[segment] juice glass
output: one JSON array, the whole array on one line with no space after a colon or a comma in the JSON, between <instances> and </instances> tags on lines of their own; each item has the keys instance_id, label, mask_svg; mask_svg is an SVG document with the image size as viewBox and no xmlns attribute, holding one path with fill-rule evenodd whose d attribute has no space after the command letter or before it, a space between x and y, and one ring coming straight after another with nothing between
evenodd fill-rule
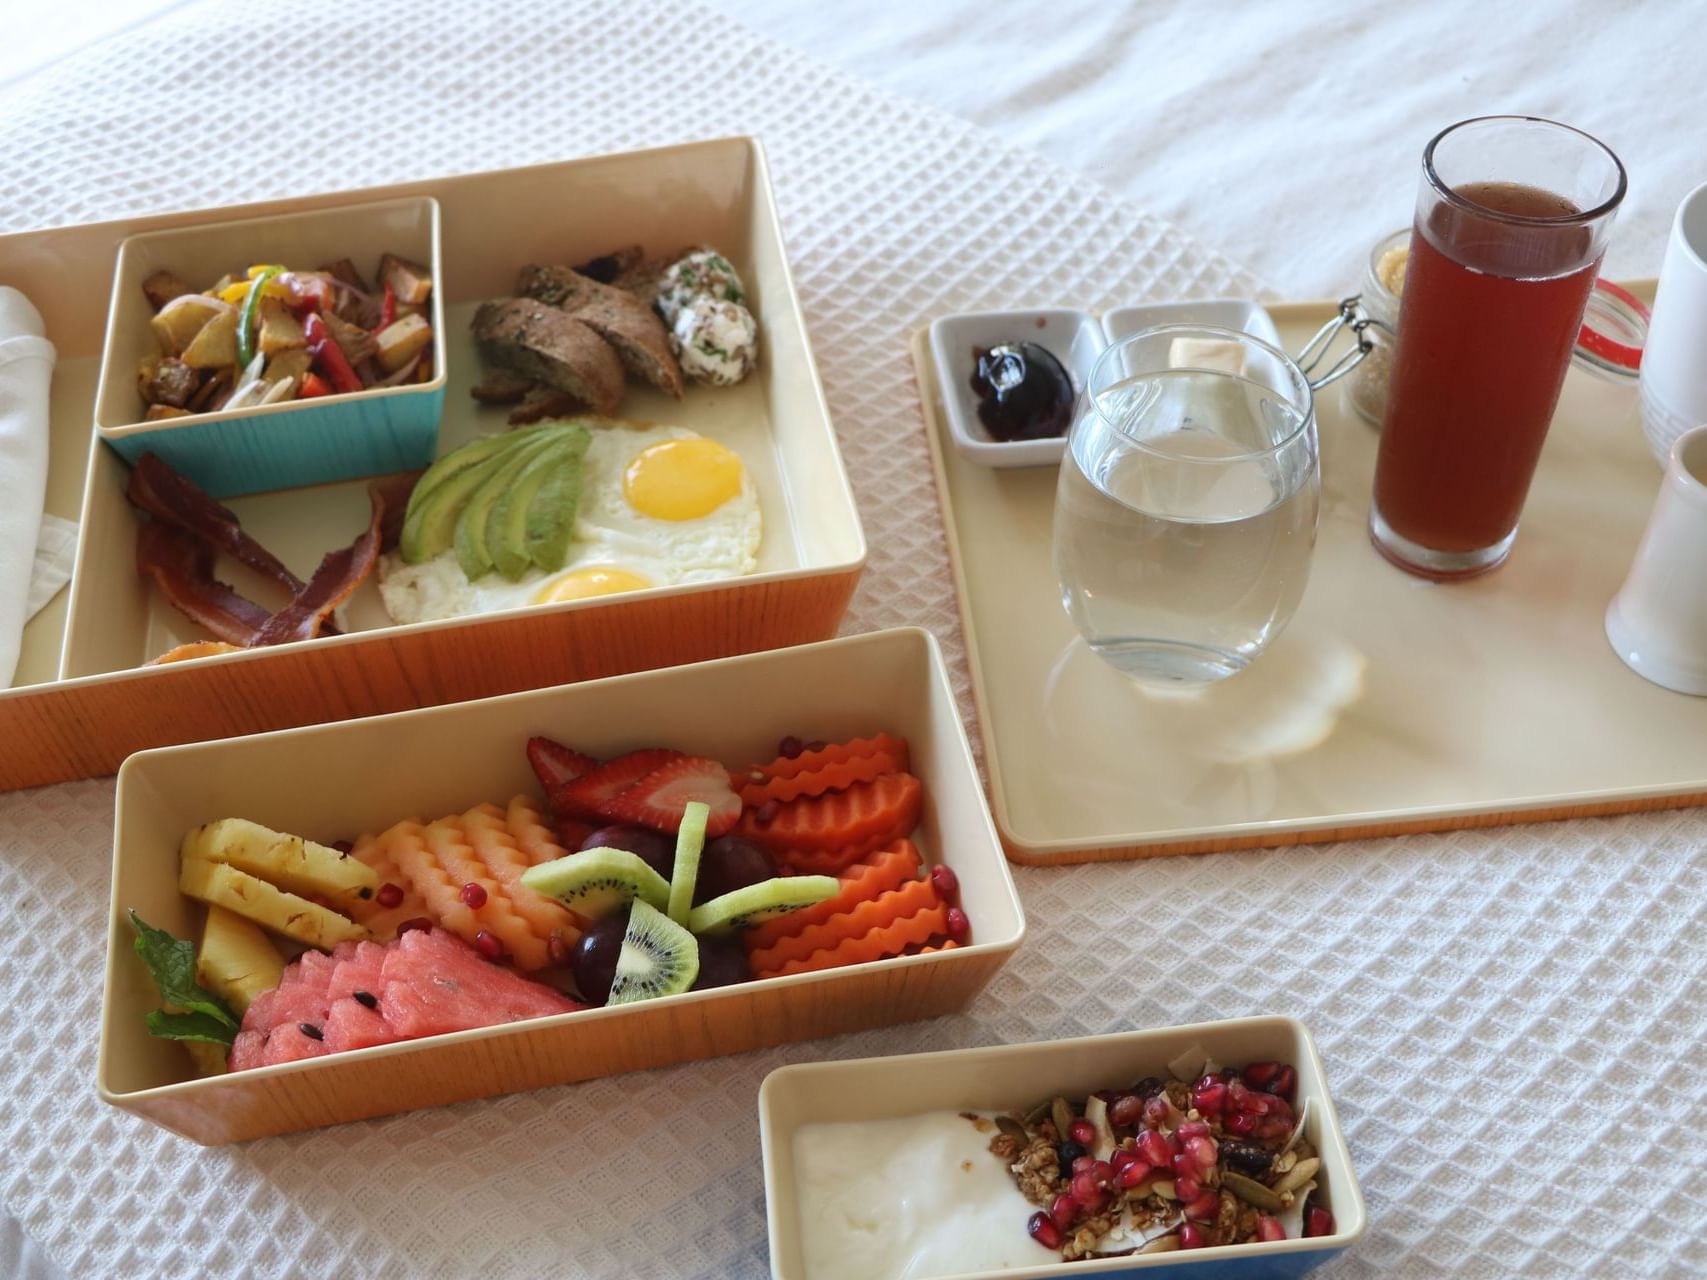
<instances>
[{"instance_id":1,"label":"juice glass","mask_svg":"<svg viewBox=\"0 0 1707 1280\"><path fill-rule=\"evenodd\" d=\"M1148 329L1113 344L1099 357L1077 409L1059 474L1052 553L1066 611L1094 653L1140 684L1173 690L1205 686L1243 670L1285 628L1305 589L1317 527L1320 491L1317 433L1311 384L1289 356L1246 333L1208 326L1174 325Z\"/></svg>"},{"instance_id":2,"label":"juice glass","mask_svg":"<svg viewBox=\"0 0 1707 1280\"><path fill-rule=\"evenodd\" d=\"M1375 478L1370 530L1378 551L1403 570L1434 579L1464 578L1487 572L1503 562L1510 548L1594 282L1615 211L1627 190L1624 168L1610 149L1583 132L1535 117L1501 116L1467 120L1440 132L1426 147Z\"/></svg>"}]
</instances>

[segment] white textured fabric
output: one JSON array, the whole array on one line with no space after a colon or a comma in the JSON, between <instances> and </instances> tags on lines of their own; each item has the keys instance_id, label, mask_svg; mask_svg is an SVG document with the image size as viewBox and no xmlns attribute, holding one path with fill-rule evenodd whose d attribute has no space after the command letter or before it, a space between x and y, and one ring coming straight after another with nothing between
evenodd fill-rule
<instances>
[{"instance_id":1,"label":"white textured fabric","mask_svg":"<svg viewBox=\"0 0 1707 1280\"><path fill-rule=\"evenodd\" d=\"M1358 285L1370 246L1411 219L1423 143L1440 129L1469 115L1535 113L1574 124L1604 140L1624 161L1631 181L1605 263L1610 277L1656 276L1672 216L1683 195L1707 177L1707 79L1702 73L1704 11L1698 0L1543 0L1493 6L1482 0L1373 3L1369 0L1295 0L1207 5L1186 0L840 0L834 5L785 0L712 0L740 20L868 81L994 130L1110 187L1237 258L1291 298L1334 297Z\"/></svg>"},{"instance_id":2,"label":"white textured fabric","mask_svg":"<svg viewBox=\"0 0 1707 1280\"><path fill-rule=\"evenodd\" d=\"M78 534L78 523L47 513L43 513L29 577L25 613L26 620L41 610L69 581L74 563Z\"/></svg>"},{"instance_id":3,"label":"white textured fabric","mask_svg":"<svg viewBox=\"0 0 1707 1280\"><path fill-rule=\"evenodd\" d=\"M12 684L24 625L39 606L32 606L31 595L41 529L49 453L49 387L56 354L53 344L46 339L42 317L36 307L18 290L0 283L0 689Z\"/></svg>"},{"instance_id":4,"label":"white textured fabric","mask_svg":"<svg viewBox=\"0 0 1707 1280\"><path fill-rule=\"evenodd\" d=\"M1707 816L1692 812L1246 854L1017 872L1032 928L1023 949L966 1015L207 1152L97 1102L92 1089L106 920L112 783L99 780L0 797L0 990L13 1032L1 1041L0 1205L74 1275L762 1277L767 1267L755 1095L765 1072L785 1062L1017 1041L1265 1011L1300 1015L1319 1040L1371 1213L1368 1237L1323 1276L1704 1274L1707 1078L1698 1061L1707 1021ZM328 0L193 6L0 92L0 152L9 158L0 219L6 228L387 181L747 130L766 139L804 307L873 551L845 629L923 622L942 636L964 693L964 661L906 347L908 331L942 310L1046 298L1081 307L1255 286L1238 268L1090 183L968 127L877 93L692 8L653 0L442 4L411 21ZM233 48L290 50L267 69L264 146L253 114L209 112L195 163L174 131L138 127L164 82L241 90Z\"/></svg>"}]
</instances>

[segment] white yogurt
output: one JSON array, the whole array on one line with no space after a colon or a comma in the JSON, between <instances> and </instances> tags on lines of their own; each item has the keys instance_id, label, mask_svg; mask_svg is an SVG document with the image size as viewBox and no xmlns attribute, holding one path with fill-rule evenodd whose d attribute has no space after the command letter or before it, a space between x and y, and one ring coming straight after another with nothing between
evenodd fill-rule
<instances>
[{"instance_id":1,"label":"white yogurt","mask_svg":"<svg viewBox=\"0 0 1707 1280\"><path fill-rule=\"evenodd\" d=\"M1059 1259L1027 1236L1026 1223L1035 1209L1017 1189L1006 1165L987 1150L996 1129L982 1131L958 1113L945 1111L885 1121L808 1124L794 1134L794 1155L804 1259L809 1280L919 1280L965 1272L1037 1266Z\"/></svg>"}]
</instances>

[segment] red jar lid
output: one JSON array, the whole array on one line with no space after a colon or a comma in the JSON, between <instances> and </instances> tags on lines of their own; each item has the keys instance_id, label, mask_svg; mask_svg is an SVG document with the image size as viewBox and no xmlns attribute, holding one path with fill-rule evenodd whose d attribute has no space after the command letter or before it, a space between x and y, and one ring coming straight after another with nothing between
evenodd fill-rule
<instances>
[{"instance_id":1,"label":"red jar lid","mask_svg":"<svg viewBox=\"0 0 1707 1280\"><path fill-rule=\"evenodd\" d=\"M1573 354L1573 363L1597 376L1618 382L1632 382L1637 379L1650 321L1649 307L1627 289L1603 279L1596 282L1585 310L1583 323Z\"/></svg>"}]
</instances>

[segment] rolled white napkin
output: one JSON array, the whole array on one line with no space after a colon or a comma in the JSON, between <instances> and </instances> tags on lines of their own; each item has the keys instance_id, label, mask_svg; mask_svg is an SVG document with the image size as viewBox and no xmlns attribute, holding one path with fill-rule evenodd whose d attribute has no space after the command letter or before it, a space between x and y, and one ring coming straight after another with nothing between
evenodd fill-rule
<instances>
[{"instance_id":1,"label":"rolled white napkin","mask_svg":"<svg viewBox=\"0 0 1707 1280\"><path fill-rule=\"evenodd\" d=\"M37 309L16 289L0 285L0 689L12 684L24 625L30 614L30 591L42 521L48 461L49 431L49 386L57 352L45 336L45 327Z\"/></svg>"}]
</instances>

